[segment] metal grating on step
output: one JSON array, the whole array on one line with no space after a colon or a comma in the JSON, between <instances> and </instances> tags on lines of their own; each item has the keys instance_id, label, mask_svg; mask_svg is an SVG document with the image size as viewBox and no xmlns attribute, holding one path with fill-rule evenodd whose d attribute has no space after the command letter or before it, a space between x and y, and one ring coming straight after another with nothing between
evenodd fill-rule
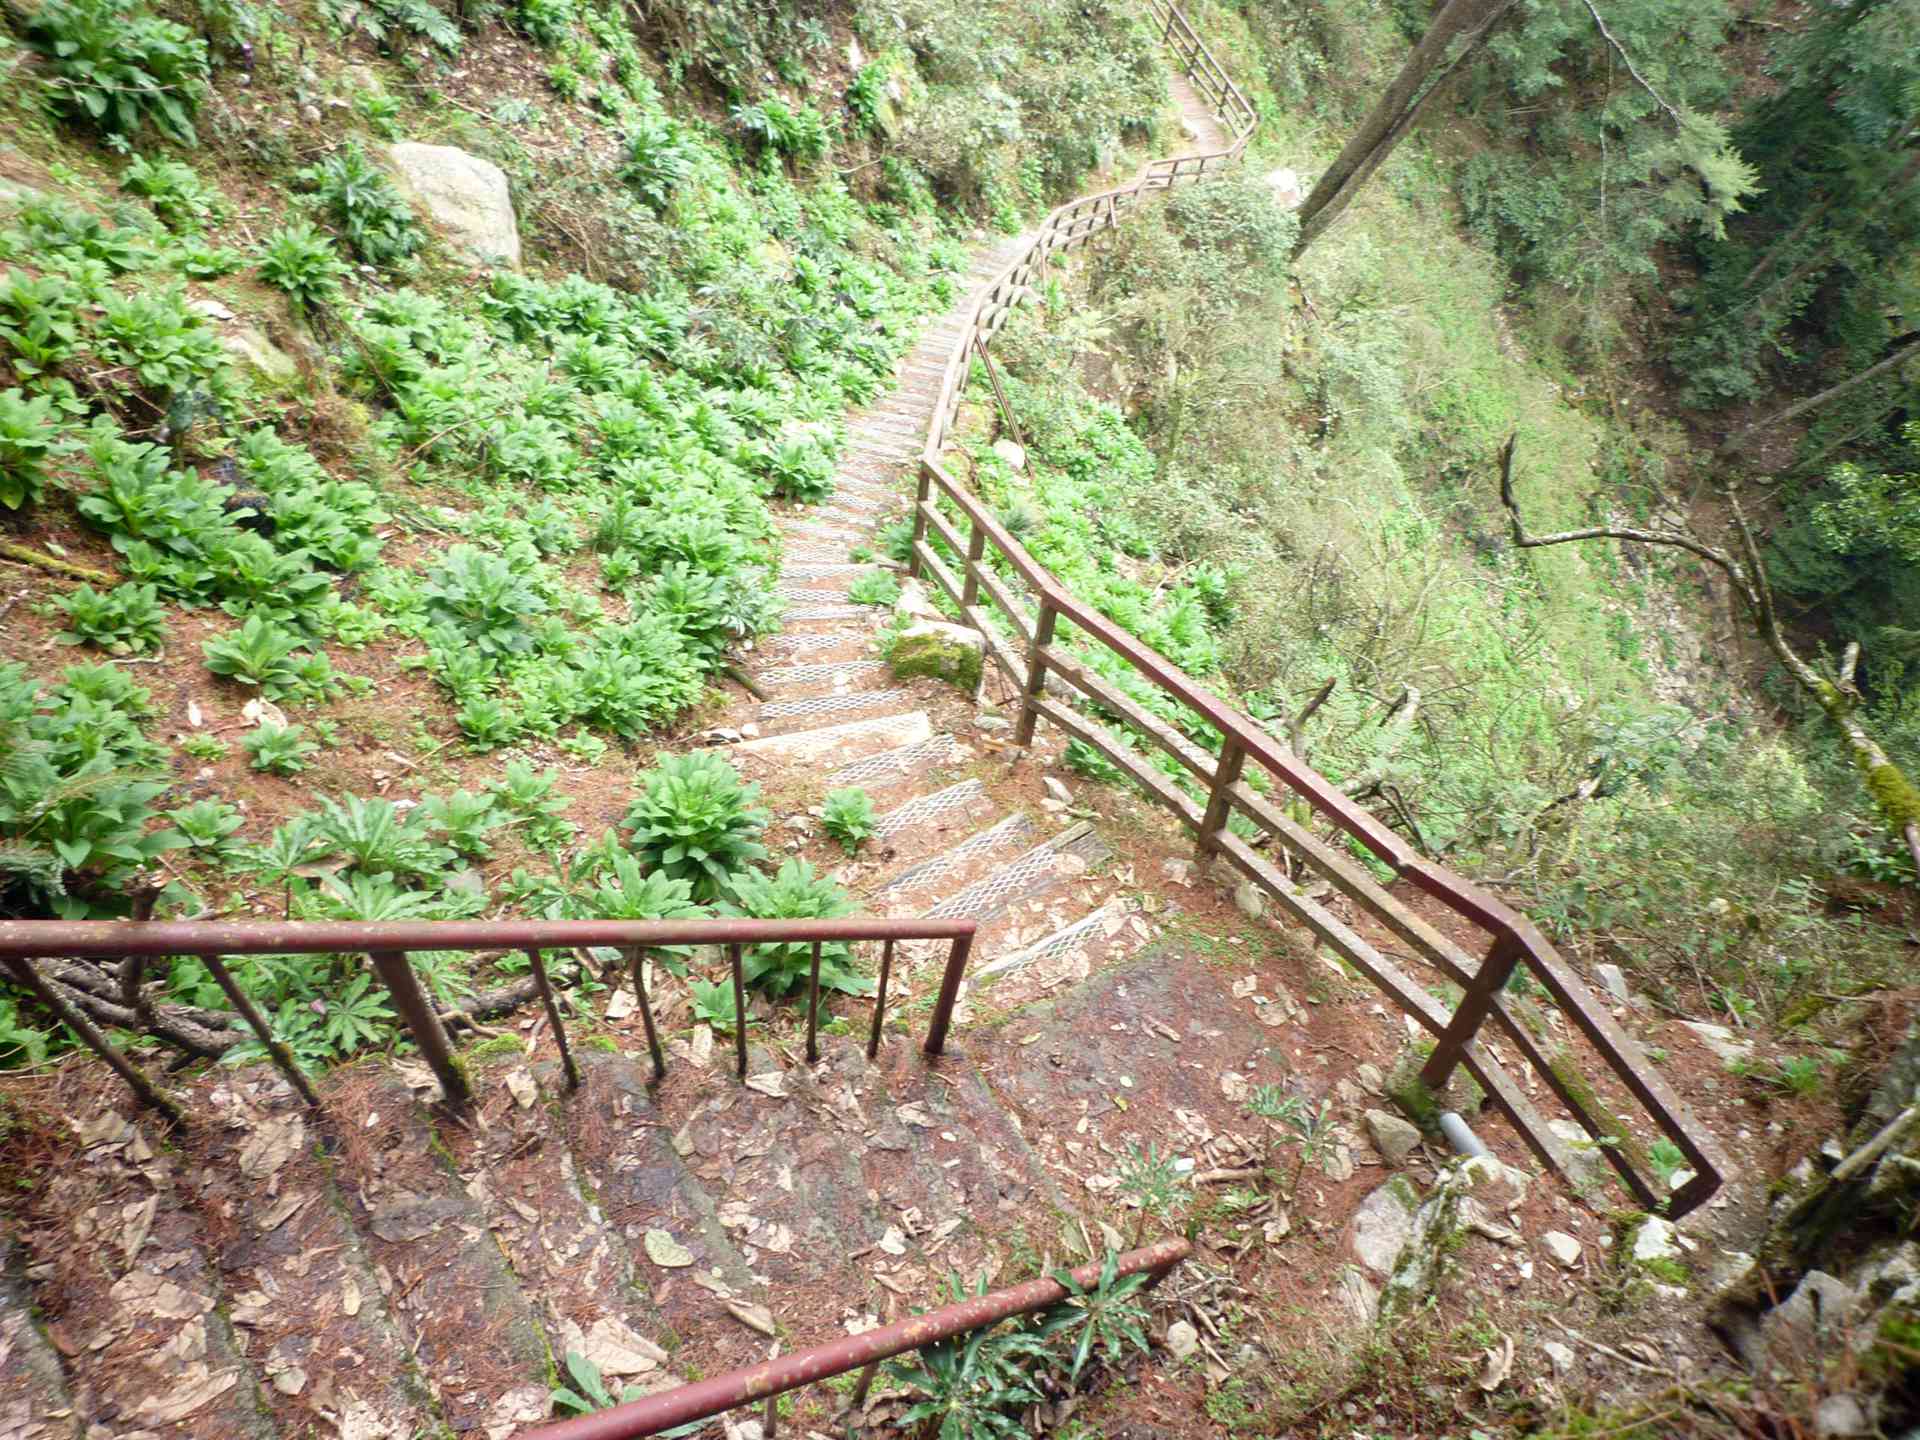
<instances>
[{"instance_id":1,"label":"metal grating on step","mask_svg":"<svg viewBox=\"0 0 1920 1440\"><path fill-rule=\"evenodd\" d=\"M788 608L783 612L782 619L789 622L852 619L872 616L880 613L872 607L849 604Z\"/></svg>"},{"instance_id":2,"label":"metal grating on step","mask_svg":"<svg viewBox=\"0 0 1920 1440\"><path fill-rule=\"evenodd\" d=\"M1023 843L1034 831L1033 822L1023 813L1017 812L1003 818L993 826L976 833L952 848L910 867L871 892L871 898L879 902L908 893L934 881L955 867L1009 843Z\"/></svg>"},{"instance_id":3,"label":"metal grating on step","mask_svg":"<svg viewBox=\"0 0 1920 1440\"><path fill-rule=\"evenodd\" d=\"M833 578L776 583L772 592L776 598L792 601L836 601L845 599L848 587L845 583L835 583Z\"/></svg>"},{"instance_id":4,"label":"metal grating on step","mask_svg":"<svg viewBox=\"0 0 1920 1440\"><path fill-rule=\"evenodd\" d=\"M849 561L843 558L833 561L788 563L779 574L782 581L797 581L807 579L830 578L859 575L873 568L870 564Z\"/></svg>"},{"instance_id":5,"label":"metal grating on step","mask_svg":"<svg viewBox=\"0 0 1920 1440\"><path fill-rule=\"evenodd\" d=\"M767 702L760 707L757 718L767 721L826 716L887 705L912 706L915 697L908 690L886 689Z\"/></svg>"},{"instance_id":6,"label":"metal grating on step","mask_svg":"<svg viewBox=\"0 0 1920 1440\"><path fill-rule=\"evenodd\" d=\"M758 652L770 658L784 658L814 653L848 643L848 637L830 632L794 632L771 637L758 646Z\"/></svg>"},{"instance_id":7,"label":"metal grating on step","mask_svg":"<svg viewBox=\"0 0 1920 1440\"><path fill-rule=\"evenodd\" d=\"M885 671L890 668L884 660L855 660L842 662L828 662L775 667L760 673L756 679L765 686L834 683L844 679L851 680Z\"/></svg>"},{"instance_id":8,"label":"metal grating on step","mask_svg":"<svg viewBox=\"0 0 1920 1440\"><path fill-rule=\"evenodd\" d=\"M952 757L955 742L951 736L941 734L916 743L866 757L841 767L830 775L829 780L833 786L882 785L910 777L920 772L949 762Z\"/></svg>"},{"instance_id":9,"label":"metal grating on step","mask_svg":"<svg viewBox=\"0 0 1920 1440\"><path fill-rule=\"evenodd\" d=\"M950 813L961 811L986 798L984 783L977 779L969 779L928 795L918 796L880 818L876 823L875 838L885 839L904 830Z\"/></svg>"},{"instance_id":10,"label":"metal grating on step","mask_svg":"<svg viewBox=\"0 0 1920 1440\"><path fill-rule=\"evenodd\" d=\"M932 908L924 918L967 918L986 920L999 915L1013 902L1048 887L1060 873L1057 862L1064 855L1074 855L1091 865L1109 853L1090 826L1079 827L1033 850Z\"/></svg>"},{"instance_id":11,"label":"metal grating on step","mask_svg":"<svg viewBox=\"0 0 1920 1440\"><path fill-rule=\"evenodd\" d=\"M1123 922L1127 912L1125 902L1114 898L1081 919L1028 946L1008 953L973 971L971 978L976 981L1068 953L1094 940L1105 938L1108 917L1119 917Z\"/></svg>"}]
</instances>

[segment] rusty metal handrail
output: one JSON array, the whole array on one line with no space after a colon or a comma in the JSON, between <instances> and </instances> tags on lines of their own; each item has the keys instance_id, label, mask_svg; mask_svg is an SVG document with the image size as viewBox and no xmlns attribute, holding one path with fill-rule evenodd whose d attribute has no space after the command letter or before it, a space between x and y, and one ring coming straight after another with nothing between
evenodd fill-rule
<instances>
[{"instance_id":1,"label":"rusty metal handrail","mask_svg":"<svg viewBox=\"0 0 1920 1440\"><path fill-rule=\"evenodd\" d=\"M1421 1079L1436 1089L1463 1063L1544 1162L1566 1173L1568 1153L1477 1036L1492 1021L1592 1137L1641 1203L1684 1214L1712 1196L1727 1167L1688 1110L1535 926L1492 895L1426 858L1247 715L1065 589L940 462L957 415L972 353L982 353L1055 254L1117 225L1146 193L1202 179L1240 157L1257 116L1171 0L1147 0L1154 18L1235 139L1225 150L1152 162L1132 185L1069 201L1050 213L1027 248L983 289L951 354L922 453L910 574L931 577L986 639L988 652L1022 695L1014 742L1025 747L1042 717L1102 751L1193 830L1202 856L1218 855L1271 895L1434 1035L1435 1047ZM1644 1174L1650 1167L1576 1073L1549 1054L1500 993L1522 964L1534 975L1665 1136L1678 1147L1694 1177L1668 1198ZM1464 999L1451 1014L1367 942L1313 901L1226 826L1236 810L1272 831L1300 859L1465 989ZM1299 825L1244 779L1248 761L1263 769L1363 850L1491 937L1485 960L1477 962L1376 883L1370 874ZM1223 737L1217 757L1151 714L1055 642L1060 622L1112 653ZM1207 787L1202 807L1099 721L1048 694L1063 687L1126 722L1181 763ZM1029 616L985 560L989 548L1038 600ZM941 511L942 502L959 511L969 529L964 538ZM933 546L936 536L956 558L958 576ZM1022 644L1018 648L998 633L995 611Z\"/></svg>"},{"instance_id":2,"label":"rusty metal handrail","mask_svg":"<svg viewBox=\"0 0 1920 1440\"><path fill-rule=\"evenodd\" d=\"M606 1410L523 1432L518 1440L633 1440L767 1399L789 1391L1024 1314L1048 1308L1068 1298L1068 1289L1050 1277L966 1300L863 1333L660 1392ZM1116 1268L1121 1276L1149 1273L1157 1279L1188 1256L1191 1246L1185 1239L1172 1239L1119 1255ZM1075 1284L1088 1289L1098 1283L1103 1263L1091 1262L1072 1271Z\"/></svg>"},{"instance_id":3,"label":"rusty metal handrail","mask_svg":"<svg viewBox=\"0 0 1920 1440\"><path fill-rule=\"evenodd\" d=\"M446 1027L406 956L413 951L524 950L571 1089L581 1083L543 952L554 949L613 948L623 953L640 1010L657 1080L665 1074L665 1058L645 982L645 957L651 951L718 944L727 950L733 986L737 1075L745 1077L747 1058L744 952L749 944L810 944L807 1051L809 1064L818 1059L819 984L823 944L879 941L883 947L867 1055L877 1055L895 946L904 940L948 941L949 952L923 1048L930 1057L942 1054L977 926L973 919L856 918L769 920L737 918L661 921L592 921L542 920L362 922L82 921L0 921L0 964L122 1077L142 1103L181 1124L186 1120L178 1105L38 973L32 961L42 956L120 959L123 990L136 996L147 959L187 954L199 958L296 1091L316 1109L321 1103L304 1071L230 972L227 956L345 953L367 955L449 1104L462 1107L472 1099L468 1080L451 1046Z\"/></svg>"}]
</instances>

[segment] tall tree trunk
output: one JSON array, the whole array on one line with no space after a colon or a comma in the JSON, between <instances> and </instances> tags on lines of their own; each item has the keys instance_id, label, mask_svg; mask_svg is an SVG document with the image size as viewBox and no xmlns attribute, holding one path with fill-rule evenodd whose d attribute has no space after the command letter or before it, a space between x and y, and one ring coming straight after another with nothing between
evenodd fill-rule
<instances>
[{"instance_id":1,"label":"tall tree trunk","mask_svg":"<svg viewBox=\"0 0 1920 1440\"><path fill-rule=\"evenodd\" d=\"M1415 124L1438 89L1485 40L1495 24L1517 7L1518 0L1448 0L1384 95L1330 168L1322 175L1299 210L1300 230L1293 253L1296 259L1337 218L1361 187Z\"/></svg>"}]
</instances>

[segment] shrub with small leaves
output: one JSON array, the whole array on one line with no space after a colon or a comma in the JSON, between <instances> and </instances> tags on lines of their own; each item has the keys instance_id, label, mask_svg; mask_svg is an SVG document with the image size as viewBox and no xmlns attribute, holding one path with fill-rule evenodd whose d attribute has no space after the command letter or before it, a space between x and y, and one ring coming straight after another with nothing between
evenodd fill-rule
<instances>
[{"instance_id":1,"label":"shrub with small leaves","mask_svg":"<svg viewBox=\"0 0 1920 1440\"><path fill-rule=\"evenodd\" d=\"M53 602L50 608L65 617L68 626L55 637L63 644L93 644L113 654L130 654L159 648L164 636L165 607L160 602L156 585L127 582L107 592L97 592L88 584Z\"/></svg>"},{"instance_id":2,"label":"shrub with small leaves","mask_svg":"<svg viewBox=\"0 0 1920 1440\"><path fill-rule=\"evenodd\" d=\"M636 852L650 868L687 881L695 901L709 901L730 891L745 868L768 854L758 841L772 817L759 803L759 786L742 783L736 770L718 756L704 751L664 756L638 779L642 788L625 817Z\"/></svg>"},{"instance_id":3,"label":"shrub with small leaves","mask_svg":"<svg viewBox=\"0 0 1920 1440\"><path fill-rule=\"evenodd\" d=\"M268 238L257 254L261 280L286 293L298 313L320 309L336 301L340 293L340 280L349 270L335 251L332 240L304 221L281 228Z\"/></svg>"},{"instance_id":4,"label":"shrub with small leaves","mask_svg":"<svg viewBox=\"0 0 1920 1440\"><path fill-rule=\"evenodd\" d=\"M306 738L305 728L296 724L286 725L262 724L246 736L242 742L252 768L273 774L285 776L299 773L309 768L309 757L320 752L321 746Z\"/></svg>"},{"instance_id":5,"label":"shrub with small leaves","mask_svg":"<svg viewBox=\"0 0 1920 1440\"><path fill-rule=\"evenodd\" d=\"M679 123L663 114L642 114L631 124L626 135L626 154L616 173L657 211L664 210L676 191L693 174L699 154Z\"/></svg>"},{"instance_id":6,"label":"shrub with small leaves","mask_svg":"<svg viewBox=\"0 0 1920 1440\"><path fill-rule=\"evenodd\" d=\"M849 787L830 791L825 800L822 815L822 827L850 854L857 853L867 840L875 834L875 809L871 796L861 787Z\"/></svg>"},{"instance_id":7,"label":"shrub with small leaves","mask_svg":"<svg viewBox=\"0 0 1920 1440\"><path fill-rule=\"evenodd\" d=\"M577 16L574 0L519 0L515 22L517 27L537 44L547 47L555 46L565 39L575 23Z\"/></svg>"}]
</instances>

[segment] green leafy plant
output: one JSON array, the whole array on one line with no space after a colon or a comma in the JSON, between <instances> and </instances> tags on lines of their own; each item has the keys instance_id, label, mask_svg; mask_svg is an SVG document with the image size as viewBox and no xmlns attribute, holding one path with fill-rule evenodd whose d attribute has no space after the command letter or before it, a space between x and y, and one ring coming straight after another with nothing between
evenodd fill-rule
<instances>
[{"instance_id":1,"label":"green leafy plant","mask_svg":"<svg viewBox=\"0 0 1920 1440\"><path fill-rule=\"evenodd\" d=\"M834 491L832 461L812 438L780 441L767 455L762 463L762 471L775 495L802 503L815 504L825 501Z\"/></svg>"},{"instance_id":2,"label":"green leafy plant","mask_svg":"<svg viewBox=\"0 0 1920 1440\"><path fill-rule=\"evenodd\" d=\"M827 153L830 137L826 122L818 111L807 105L794 107L775 97L768 97L758 102L734 106L730 113L732 123L750 146L764 153L777 155L805 164L820 160Z\"/></svg>"},{"instance_id":3,"label":"green leafy plant","mask_svg":"<svg viewBox=\"0 0 1920 1440\"><path fill-rule=\"evenodd\" d=\"M208 799L166 812L168 818L186 841L187 847L209 858L222 858L234 851L233 836L244 826L244 818L235 807L224 801Z\"/></svg>"},{"instance_id":4,"label":"green leafy plant","mask_svg":"<svg viewBox=\"0 0 1920 1440\"><path fill-rule=\"evenodd\" d=\"M464 544L451 547L428 573L423 591L429 621L454 632L456 646L471 646L483 657L523 653L533 648L532 619L548 611L548 603L508 559Z\"/></svg>"},{"instance_id":5,"label":"green leafy plant","mask_svg":"<svg viewBox=\"0 0 1920 1440\"><path fill-rule=\"evenodd\" d=\"M1662 1137L1647 1147L1648 1162L1658 1175L1663 1186L1670 1188L1675 1175L1686 1167L1686 1157L1672 1141Z\"/></svg>"},{"instance_id":6,"label":"green leafy plant","mask_svg":"<svg viewBox=\"0 0 1920 1440\"><path fill-rule=\"evenodd\" d=\"M555 1386L550 1393L555 1413L565 1415L584 1415L611 1408L636 1396L637 1392L624 1389L618 1399L610 1392L600 1369L591 1359L574 1351L568 1351L565 1358L566 1370L573 1383L571 1387L564 1385Z\"/></svg>"},{"instance_id":7,"label":"green leafy plant","mask_svg":"<svg viewBox=\"0 0 1920 1440\"><path fill-rule=\"evenodd\" d=\"M629 125L625 138L625 154L616 174L657 211L664 210L675 194L694 172L699 153L679 123L661 113L644 113Z\"/></svg>"},{"instance_id":8,"label":"green leafy plant","mask_svg":"<svg viewBox=\"0 0 1920 1440\"><path fill-rule=\"evenodd\" d=\"M1021 1412L1043 1398L1030 1373L1049 1357L1045 1336L1025 1327L999 1329L988 1327L920 1348L911 1362L890 1362L889 1375L923 1395L900 1418L900 1424L937 1434L941 1440L995 1440L999 1437L1022 1437L1029 1433L1020 1420ZM949 1293L956 1302L972 1297L959 1277L949 1277ZM973 1295L986 1293L986 1278L982 1276Z\"/></svg>"},{"instance_id":9,"label":"green leafy plant","mask_svg":"<svg viewBox=\"0 0 1920 1440\"><path fill-rule=\"evenodd\" d=\"M159 648L164 638L164 610L155 585L129 582L104 593L84 584L69 594L52 602L51 609L65 616L67 627L55 636L63 645L92 644L112 654L131 654Z\"/></svg>"},{"instance_id":10,"label":"green leafy plant","mask_svg":"<svg viewBox=\"0 0 1920 1440\"><path fill-rule=\"evenodd\" d=\"M166 138L187 146L196 143L194 120L208 73L206 46L182 25L155 16L123 0L45 0L26 21L25 39L48 60L48 104L58 114L94 126L120 146L148 124Z\"/></svg>"},{"instance_id":11,"label":"green leafy plant","mask_svg":"<svg viewBox=\"0 0 1920 1440\"><path fill-rule=\"evenodd\" d=\"M901 593L898 578L890 571L876 569L856 578L849 587L848 600L855 604L882 606L891 606L897 602Z\"/></svg>"},{"instance_id":12,"label":"green leafy plant","mask_svg":"<svg viewBox=\"0 0 1920 1440\"><path fill-rule=\"evenodd\" d=\"M320 205L340 231L355 254L370 264L387 268L415 253L425 241L411 209L386 172L373 163L358 144L350 141L321 162L300 172L300 180L312 189Z\"/></svg>"},{"instance_id":13,"label":"green leafy plant","mask_svg":"<svg viewBox=\"0 0 1920 1440\"><path fill-rule=\"evenodd\" d=\"M42 395L30 397L17 387L0 392L0 505L13 511L40 500L52 475L52 462L66 447L50 396Z\"/></svg>"},{"instance_id":14,"label":"green leafy plant","mask_svg":"<svg viewBox=\"0 0 1920 1440\"><path fill-rule=\"evenodd\" d=\"M516 26L537 44L548 47L558 45L573 28L577 18L574 0L518 0Z\"/></svg>"},{"instance_id":15,"label":"green leafy plant","mask_svg":"<svg viewBox=\"0 0 1920 1440\"><path fill-rule=\"evenodd\" d=\"M303 651L306 641L304 637L258 615L248 618L238 630L202 643L206 666L213 673L262 690L271 699L315 695L314 676L308 664L317 657ZM327 693L330 670L319 688L319 695Z\"/></svg>"},{"instance_id":16,"label":"green leafy plant","mask_svg":"<svg viewBox=\"0 0 1920 1440\"><path fill-rule=\"evenodd\" d=\"M791 856L772 877L752 870L733 876L732 898L719 904L719 913L761 919L835 919L856 913L858 907L844 889L829 878L817 875L806 860ZM811 971L812 942L798 941L755 945L747 951L744 964L745 979L776 998L807 986ZM852 994L870 994L874 983L854 970L851 946L829 941L821 946L820 987Z\"/></svg>"},{"instance_id":17,"label":"green leafy plant","mask_svg":"<svg viewBox=\"0 0 1920 1440\"><path fill-rule=\"evenodd\" d=\"M509 761L502 776L487 788L499 810L514 820L529 845L537 850L549 850L570 841L575 828L562 817L570 804L565 797L554 793L559 779L558 771L538 771L526 760Z\"/></svg>"},{"instance_id":18,"label":"green leafy plant","mask_svg":"<svg viewBox=\"0 0 1920 1440\"><path fill-rule=\"evenodd\" d=\"M427 823L456 854L469 859L485 859L492 851L491 833L510 822L498 812L492 795L460 789L448 794L427 797L419 807Z\"/></svg>"},{"instance_id":19,"label":"green leafy plant","mask_svg":"<svg viewBox=\"0 0 1920 1440\"><path fill-rule=\"evenodd\" d=\"M1186 1174L1178 1165L1174 1156L1160 1151L1156 1143L1150 1141L1144 1152L1131 1142L1116 1168L1117 1190L1138 1208L1140 1215L1133 1239L1136 1246L1140 1243L1149 1218L1168 1223L1186 1197Z\"/></svg>"},{"instance_id":20,"label":"green leafy plant","mask_svg":"<svg viewBox=\"0 0 1920 1440\"><path fill-rule=\"evenodd\" d=\"M1781 1061L1773 1077L1774 1083L1792 1095L1798 1097L1807 1097L1818 1094L1824 1083L1823 1067L1819 1059L1813 1056L1794 1056Z\"/></svg>"},{"instance_id":21,"label":"green leafy plant","mask_svg":"<svg viewBox=\"0 0 1920 1440\"><path fill-rule=\"evenodd\" d=\"M1054 1277L1070 1294L1042 1324L1042 1333L1048 1338L1075 1336L1067 1384L1076 1386L1088 1362L1097 1352L1109 1365L1117 1365L1132 1353L1144 1353L1150 1346L1146 1335L1147 1313L1141 1298L1149 1277L1144 1273L1121 1277L1118 1272L1118 1253L1110 1249L1105 1257L1100 1275L1093 1286L1082 1286L1068 1269L1055 1270Z\"/></svg>"},{"instance_id":22,"label":"green leafy plant","mask_svg":"<svg viewBox=\"0 0 1920 1440\"><path fill-rule=\"evenodd\" d=\"M190 732L179 740L178 748L191 758L205 762L212 762L224 759L228 753L228 746L216 736L203 732Z\"/></svg>"},{"instance_id":23,"label":"green leafy plant","mask_svg":"<svg viewBox=\"0 0 1920 1440\"><path fill-rule=\"evenodd\" d=\"M446 54L456 54L462 47L462 36L458 24L428 0L322 0L321 12L331 24L342 30L364 35L386 53L394 53L403 39L411 35L423 38Z\"/></svg>"},{"instance_id":24,"label":"green leafy plant","mask_svg":"<svg viewBox=\"0 0 1920 1440\"><path fill-rule=\"evenodd\" d=\"M351 867L366 874L434 877L450 858L450 851L434 842L428 818L418 806L402 811L385 798L348 795L339 800L326 799L309 823L311 838L319 854L342 855Z\"/></svg>"},{"instance_id":25,"label":"green leafy plant","mask_svg":"<svg viewBox=\"0 0 1920 1440\"><path fill-rule=\"evenodd\" d=\"M737 772L720 757L708 752L661 756L653 768L639 777L641 791L625 817L636 852L649 868L688 882L693 899L705 903L730 892L746 867L768 854L758 841L772 817L759 803L759 786L742 783Z\"/></svg>"},{"instance_id":26,"label":"green leafy plant","mask_svg":"<svg viewBox=\"0 0 1920 1440\"><path fill-rule=\"evenodd\" d=\"M286 293L296 311L305 312L321 309L335 302L340 296L340 280L349 270L334 250L332 240L304 221L283 227L265 240L257 256L262 281Z\"/></svg>"},{"instance_id":27,"label":"green leafy plant","mask_svg":"<svg viewBox=\"0 0 1920 1440\"><path fill-rule=\"evenodd\" d=\"M840 843L849 854L855 854L875 833L875 809L871 796L861 787L849 787L830 791L825 798L822 814L822 825L829 835Z\"/></svg>"},{"instance_id":28,"label":"green leafy plant","mask_svg":"<svg viewBox=\"0 0 1920 1440\"><path fill-rule=\"evenodd\" d=\"M738 1019L731 979L712 982L696 980L689 981L689 992L696 1021L705 1024L726 1035L733 1034Z\"/></svg>"},{"instance_id":29,"label":"green leafy plant","mask_svg":"<svg viewBox=\"0 0 1920 1440\"><path fill-rule=\"evenodd\" d=\"M205 184L190 166L174 160L151 160L142 156L134 156L121 176L121 189L145 199L159 218L174 232L195 232L208 223L224 217L226 207L218 191Z\"/></svg>"}]
</instances>

